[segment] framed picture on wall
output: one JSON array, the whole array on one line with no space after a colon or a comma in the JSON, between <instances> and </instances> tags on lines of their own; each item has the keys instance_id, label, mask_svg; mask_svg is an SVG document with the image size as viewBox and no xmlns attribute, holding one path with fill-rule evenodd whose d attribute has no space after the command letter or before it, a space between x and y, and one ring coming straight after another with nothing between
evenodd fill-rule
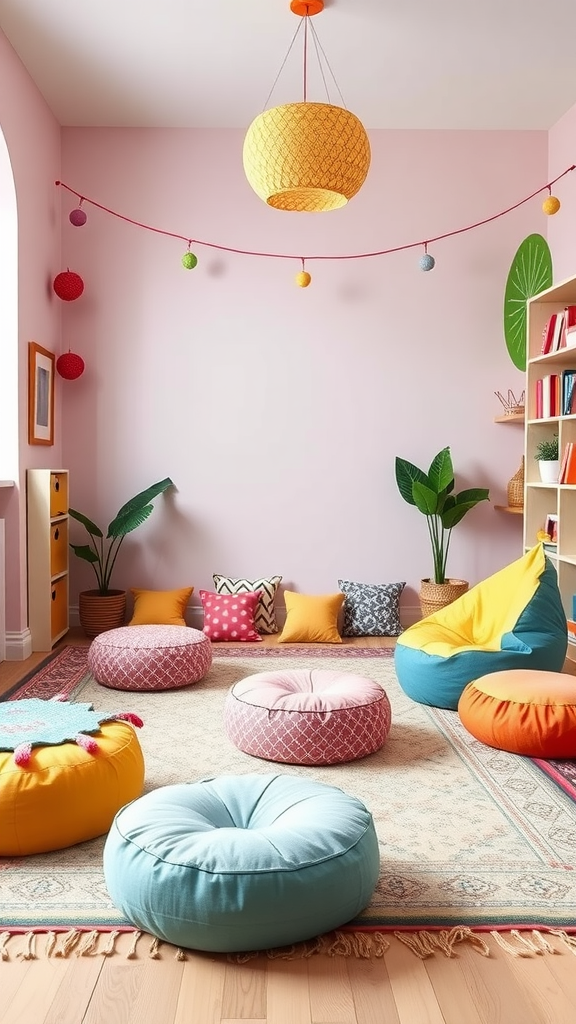
<instances>
[{"instance_id":1,"label":"framed picture on wall","mask_svg":"<svg viewBox=\"0 0 576 1024\"><path fill-rule=\"evenodd\" d=\"M30 445L42 444L47 445L54 445L54 389L55 355L34 342L29 342L29 351L28 396L29 416L28 441Z\"/></svg>"}]
</instances>

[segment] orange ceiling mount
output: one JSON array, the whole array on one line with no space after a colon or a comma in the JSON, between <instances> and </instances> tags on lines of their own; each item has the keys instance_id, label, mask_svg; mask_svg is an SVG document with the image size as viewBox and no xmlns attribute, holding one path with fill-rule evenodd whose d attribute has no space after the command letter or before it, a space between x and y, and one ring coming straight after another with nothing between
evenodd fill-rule
<instances>
[{"instance_id":1,"label":"orange ceiling mount","mask_svg":"<svg viewBox=\"0 0 576 1024\"><path fill-rule=\"evenodd\" d=\"M292 12L302 17L311 16L315 15L321 12L324 7L324 0L291 0L290 8Z\"/></svg>"}]
</instances>

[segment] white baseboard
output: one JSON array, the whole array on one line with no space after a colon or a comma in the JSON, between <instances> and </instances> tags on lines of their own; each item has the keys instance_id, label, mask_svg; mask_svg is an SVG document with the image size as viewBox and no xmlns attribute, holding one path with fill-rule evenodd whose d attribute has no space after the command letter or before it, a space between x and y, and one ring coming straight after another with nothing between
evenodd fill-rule
<instances>
[{"instance_id":1,"label":"white baseboard","mask_svg":"<svg viewBox=\"0 0 576 1024\"><path fill-rule=\"evenodd\" d=\"M16 662L17 661L23 661L30 657L32 653L32 636L30 630L27 628L20 632L7 632L5 640L5 653L6 661Z\"/></svg>"}]
</instances>

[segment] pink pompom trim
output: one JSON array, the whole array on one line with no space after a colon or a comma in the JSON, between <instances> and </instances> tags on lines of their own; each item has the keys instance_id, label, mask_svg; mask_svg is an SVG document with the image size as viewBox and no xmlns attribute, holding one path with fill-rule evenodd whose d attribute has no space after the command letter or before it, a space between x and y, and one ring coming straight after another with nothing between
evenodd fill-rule
<instances>
[{"instance_id":1,"label":"pink pompom trim","mask_svg":"<svg viewBox=\"0 0 576 1024\"><path fill-rule=\"evenodd\" d=\"M29 763L31 759L32 747L31 743L22 743L15 748L13 758L15 763L20 767L26 767Z\"/></svg>"}]
</instances>

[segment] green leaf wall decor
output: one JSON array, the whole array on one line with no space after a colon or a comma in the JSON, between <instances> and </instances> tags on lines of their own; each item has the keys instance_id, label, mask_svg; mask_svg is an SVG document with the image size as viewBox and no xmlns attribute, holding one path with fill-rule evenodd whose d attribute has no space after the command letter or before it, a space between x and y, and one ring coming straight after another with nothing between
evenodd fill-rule
<instances>
[{"instance_id":1,"label":"green leaf wall decor","mask_svg":"<svg viewBox=\"0 0 576 1024\"><path fill-rule=\"evenodd\" d=\"M503 321L505 341L511 360L519 370L526 371L527 326L527 317L526 300L550 287L553 283L552 262L550 250L547 241L539 234L531 234L522 242L513 259L507 278L504 299L504 317Z\"/></svg>"}]
</instances>

